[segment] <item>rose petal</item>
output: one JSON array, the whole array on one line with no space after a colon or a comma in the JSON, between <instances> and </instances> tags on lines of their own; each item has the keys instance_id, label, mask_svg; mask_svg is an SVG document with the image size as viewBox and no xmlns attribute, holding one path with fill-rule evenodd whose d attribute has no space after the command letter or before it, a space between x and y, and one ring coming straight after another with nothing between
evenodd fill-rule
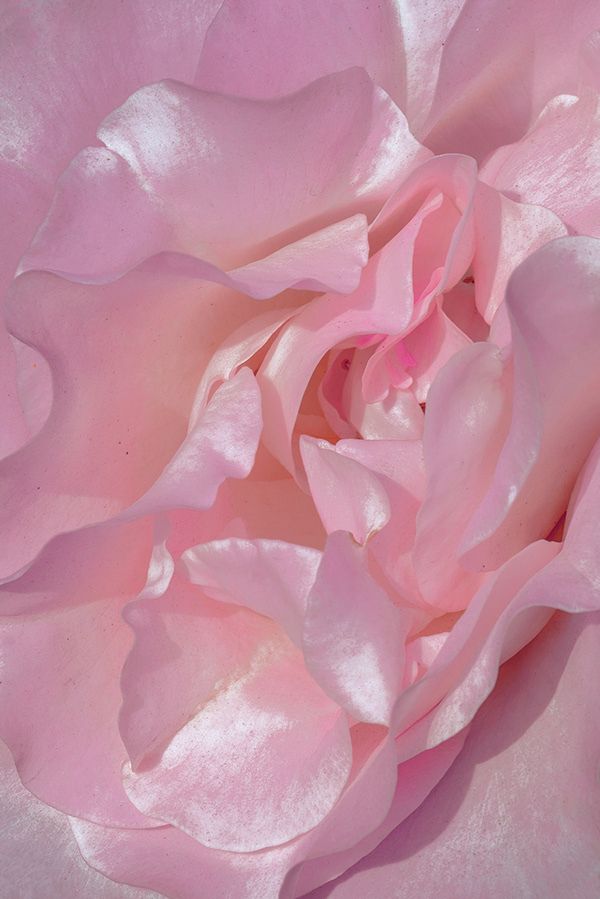
<instances>
[{"instance_id":1,"label":"rose petal","mask_svg":"<svg viewBox=\"0 0 600 899\"><path fill-rule=\"evenodd\" d=\"M396 710L398 725L402 730L411 722L419 720L418 725L406 731L401 738L403 755L408 758L415 747L432 746L459 731L469 722L494 685L499 664L532 639L548 619L548 611L555 609L571 612L596 612L600 607L597 566L598 544L595 516L600 486L600 444L598 444L583 471L569 516L564 546L544 540L531 544L505 564L481 590L452 630L426 676L400 697ZM431 714L423 717L427 708L432 709Z\"/></svg>"},{"instance_id":2,"label":"rose petal","mask_svg":"<svg viewBox=\"0 0 600 899\"><path fill-rule=\"evenodd\" d=\"M183 554L182 559L191 582L205 588L208 593L221 601L238 604L268 617L281 624L293 641L300 645L307 597L314 581L321 556L317 550L276 540L241 540L233 538L192 547Z\"/></svg>"},{"instance_id":3,"label":"rose petal","mask_svg":"<svg viewBox=\"0 0 600 899\"><path fill-rule=\"evenodd\" d=\"M600 145L600 108L597 96L593 93L586 93L580 97L570 95L555 97L543 111L526 136L516 144L499 149L488 161L482 171L482 179L496 188L508 193L512 199L545 207L553 212L576 233L599 237L598 217L600 212L600 179L597 162Z\"/></svg>"},{"instance_id":4,"label":"rose petal","mask_svg":"<svg viewBox=\"0 0 600 899\"><path fill-rule=\"evenodd\" d=\"M390 500L391 518L387 527L373 536L369 544L370 553L376 559L385 575L397 590L403 606L411 605L422 606L423 602L413 569L412 554L416 530L417 514L423 499L426 482L422 440L341 440L336 446L337 452L356 460L377 474Z\"/></svg>"},{"instance_id":5,"label":"rose petal","mask_svg":"<svg viewBox=\"0 0 600 899\"><path fill-rule=\"evenodd\" d=\"M477 191L475 205L475 226L477 237L473 266L477 307L486 322L490 323L504 300L509 276L526 257L549 241L567 235L567 229L556 215L544 207L515 202L498 191L480 182Z\"/></svg>"},{"instance_id":6,"label":"rose petal","mask_svg":"<svg viewBox=\"0 0 600 899\"><path fill-rule=\"evenodd\" d=\"M386 594L369 575L363 553L353 544L348 533L338 532L329 537L315 580L308 596L303 631L303 650L308 669L327 693L357 720L387 725L392 707L399 692L404 670L404 644L411 617L402 614L391 602Z\"/></svg>"},{"instance_id":7,"label":"rose petal","mask_svg":"<svg viewBox=\"0 0 600 899\"><path fill-rule=\"evenodd\" d=\"M219 7L219 0L197 3L192 0L175 0L166 11L161 4L136 0L125 6L117 0L85 7L68 0L59 0L49 7L6 0L3 21L3 50L0 62L0 86L3 117L0 145L0 180L3 198L0 221L4 237L0 274L0 292L4 292L19 259L47 211L57 177L79 150L94 141L96 125L140 86L165 77L191 81L207 28Z\"/></svg>"},{"instance_id":8,"label":"rose petal","mask_svg":"<svg viewBox=\"0 0 600 899\"><path fill-rule=\"evenodd\" d=\"M582 40L600 24L600 14L595 6L584 0L576 0L575 5L559 0L549 15L546 0L534 0L514 7L507 16L505 4L494 0L490 4L475 0L442 4L443 14L450 15L450 29L442 37L441 63L438 63L435 91L426 121L416 132L434 152L462 152L481 160L497 147L520 138L547 101L557 94L575 91L578 80L578 59ZM422 43L421 53L425 60L439 50L439 44L422 42L422 33L427 30L433 14L428 7L423 7L421 32L415 30L414 40Z\"/></svg>"},{"instance_id":9,"label":"rose petal","mask_svg":"<svg viewBox=\"0 0 600 899\"><path fill-rule=\"evenodd\" d=\"M2 574L10 574L32 559L47 540L60 533L113 517L146 492L184 439L193 396L202 368L215 344L247 317L252 302L224 290L178 279L154 277L135 272L112 285L101 287L80 286L50 275L31 273L16 280L8 307L9 325L19 338L39 348L51 365L55 397L50 416L41 432L18 453L0 462L0 480L2 484L3 547Z\"/></svg>"},{"instance_id":10,"label":"rose petal","mask_svg":"<svg viewBox=\"0 0 600 899\"><path fill-rule=\"evenodd\" d=\"M0 459L12 453L25 443L30 434L20 401L17 383L17 361L15 357L15 351L3 321L0 318L0 419L2 426L0 433Z\"/></svg>"},{"instance_id":11,"label":"rose petal","mask_svg":"<svg viewBox=\"0 0 600 899\"><path fill-rule=\"evenodd\" d=\"M495 567L529 542L549 533L564 511L576 477L597 436L600 419L600 396L597 390L597 344L600 333L600 303L597 298L600 281L600 241L587 238L562 238L543 247L526 260L513 275L508 287L507 304L512 329L514 374L513 407L509 432L487 491L462 540L460 550L466 566L477 569L485 565Z\"/></svg>"},{"instance_id":12,"label":"rose petal","mask_svg":"<svg viewBox=\"0 0 600 899\"><path fill-rule=\"evenodd\" d=\"M224 684L242 666L248 666L258 641L270 633L268 625L247 611L232 608L209 598L176 575L158 597L138 598L127 606L123 615L135 635L135 642L124 666L121 678L123 702L119 718L120 731L134 770L146 769L157 762L170 741L194 716L201 704L208 701L217 684Z\"/></svg>"},{"instance_id":13,"label":"rose petal","mask_svg":"<svg viewBox=\"0 0 600 899\"><path fill-rule=\"evenodd\" d=\"M208 509L214 503L219 486L228 478L245 478L252 470L262 427L260 396L254 377L249 369L245 368L219 386L208 405L150 489L123 514L127 519L174 508L189 508Z\"/></svg>"},{"instance_id":14,"label":"rose petal","mask_svg":"<svg viewBox=\"0 0 600 899\"><path fill-rule=\"evenodd\" d=\"M258 893L262 899L278 899L279 889L293 852L293 848L285 847L248 854L225 852L208 848L174 827L166 826L150 830L129 830L114 828L103 828L85 821L71 819L71 826L81 853L90 866L114 880L138 885L176 899L197 899L199 883L212 897L234 896L238 899L254 899Z\"/></svg>"},{"instance_id":15,"label":"rose petal","mask_svg":"<svg viewBox=\"0 0 600 899\"><path fill-rule=\"evenodd\" d=\"M399 15L390 3L375 8L361 1L335 0L326 9L316 0L308 0L302 8L274 4L260 0L251 4L240 0L225 0L209 32L195 77L195 83L206 90L256 97L271 97L297 90L316 78L354 66L366 67L374 81L391 93L400 80L397 73L402 68L403 58ZM231 40L232 33L236 35L235 45Z\"/></svg>"},{"instance_id":16,"label":"rose petal","mask_svg":"<svg viewBox=\"0 0 600 899\"><path fill-rule=\"evenodd\" d=\"M482 576L466 572L458 563L458 547L469 520L483 497L494 470L508 424L510 394L507 370L498 350L491 344L479 343L472 345L450 360L439 374L429 393L423 443L427 473L427 492L417 519L417 530L413 555L415 570L421 592L428 602L447 611L465 608Z\"/></svg>"},{"instance_id":17,"label":"rose petal","mask_svg":"<svg viewBox=\"0 0 600 899\"><path fill-rule=\"evenodd\" d=\"M467 733L458 735L435 749L426 751L398 767L397 783L387 815L367 837L344 851L311 860L301 866L295 886L295 895L306 896L306 891L314 889L318 885L341 874L359 859L369 855L393 829L415 812L446 773L462 749ZM325 896L331 887L328 883L322 890L318 890L314 895Z\"/></svg>"},{"instance_id":18,"label":"rose petal","mask_svg":"<svg viewBox=\"0 0 600 899\"><path fill-rule=\"evenodd\" d=\"M419 403L427 402L430 388L437 374L450 359L472 341L457 327L441 308L436 306L430 316L403 340L404 349L415 359L410 369L412 380L412 388Z\"/></svg>"},{"instance_id":19,"label":"rose petal","mask_svg":"<svg viewBox=\"0 0 600 899\"><path fill-rule=\"evenodd\" d=\"M318 824L334 805L347 781L351 764L351 749L345 717L308 676L298 652L271 624L274 633L257 642L250 662L233 671L226 682L215 683L212 693L201 699L198 710L171 740L154 767L144 770L125 769L125 787L130 798L143 812L173 824L207 846L234 851L252 851L284 843Z\"/></svg>"},{"instance_id":20,"label":"rose petal","mask_svg":"<svg viewBox=\"0 0 600 899\"><path fill-rule=\"evenodd\" d=\"M22 785L14 768L12 757L5 747L0 750L0 776L3 787L0 791L2 828L0 834L3 862L0 878L0 888L6 896L21 897L34 897L42 888L47 895L59 895L68 899L90 894L99 899L152 899L146 891L111 882L91 869L82 858L70 827L68 818L37 799Z\"/></svg>"},{"instance_id":21,"label":"rose petal","mask_svg":"<svg viewBox=\"0 0 600 899\"><path fill-rule=\"evenodd\" d=\"M27 571L15 580L0 586L0 596L7 615L0 620L3 666L0 733L12 751L22 782L45 802L68 813L113 826L149 826L147 822L128 801L121 783L121 766L127 756L116 726L120 702L119 675L131 644L130 632L121 619L122 605L143 586L149 554L150 533L147 521L94 528L55 538Z\"/></svg>"},{"instance_id":22,"label":"rose petal","mask_svg":"<svg viewBox=\"0 0 600 899\"><path fill-rule=\"evenodd\" d=\"M595 896L600 870L597 816L598 792L597 774L599 734L594 695L589 686L597 677L600 631L598 614L557 617L527 649L502 668L498 684L476 717L458 761L417 812L373 852L338 881L314 892L310 899L357 899L366 895L388 896L402 883L408 895L417 893L426 899L455 894L470 899L486 895Z\"/></svg>"},{"instance_id":23,"label":"rose petal","mask_svg":"<svg viewBox=\"0 0 600 899\"><path fill-rule=\"evenodd\" d=\"M357 68L318 80L300 92L271 103L202 92L173 81L141 88L105 120L97 131L106 148L88 148L74 161L62 180L54 206L23 261L23 269L43 268L88 282L112 279L162 250L189 254L204 260L202 265L172 258L166 261L186 275L222 280L229 286L248 287L254 296L269 296L290 285L354 289L367 256L364 214L375 215L392 184L429 154L412 138L401 111ZM397 149L392 158L386 150L391 141ZM222 270L238 269L223 280ZM148 120L153 122L152 140L148 132ZM114 243L115 227L123 238Z\"/></svg>"},{"instance_id":24,"label":"rose petal","mask_svg":"<svg viewBox=\"0 0 600 899\"><path fill-rule=\"evenodd\" d=\"M354 460L337 453L335 447L325 441L304 437L300 441L301 452L314 502L328 534L340 530L350 531L359 544L365 544L370 536L383 528L388 522L390 515L390 504L385 489L375 474Z\"/></svg>"},{"instance_id":25,"label":"rose petal","mask_svg":"<svg viewBox=\"0 0 600 899\"><path fill-rule=\"evenodd\" d=\"M258 373L265 413L264 441L273 455L290 470L294 470L290 440L300 403L314 369L328 350L340 343L365 334L400 333L407 328L413 315L414 303L412 272L414 246L423 222L437 207L434 202L423 206L401 232L370 260L357 291L349 297L331 294L318 298L302 310L280 333L268 353Z\"/></svg>"}]
</instances>

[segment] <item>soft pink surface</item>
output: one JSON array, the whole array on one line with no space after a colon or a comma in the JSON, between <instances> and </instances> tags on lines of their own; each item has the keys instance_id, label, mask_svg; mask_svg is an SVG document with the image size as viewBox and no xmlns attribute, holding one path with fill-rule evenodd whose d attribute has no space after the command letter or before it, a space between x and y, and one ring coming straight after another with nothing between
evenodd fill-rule
<instances>
[{"instance_id":1,"label":"soft pink surface","mask_svg":"<svg viewBox=\"0 0 600 899\"><path fill-rule=\"evenodd\" d=\"M49 5L8 1L2 25L0 175L5 245L0 266L0 736L7 748L3 878L7 897L92 895L139 899L150 889L171 899L295 899L338 877L317 896L432 896L594 895L598 864L595 772L600 756L592 699L597 650L600 571L597 513L600 496L600 294L598 76L600 9L586 0L509 4L482 0L276 3L251 0L103 3L57 0Z\"/></svg>"},{"instance_id":2,"label":"soft pink surface","mask_svg":"<svg viewBox=\"0 0 600 899\"><path fill-rule=\"evenodd\" d=\"M312 899L374 899L381 896L416 895L432 899L440 895L470 899L483 896L546 896L555 899L568 895L591 899L597 894L600 871L600 788L597 777L600 730L593 692L586 687L597 678L600 655L600 617L596 614L570 617L558 614L528 649L504 666L494 693L475 717L461 755L421 807L372 852L340 879L309 894Z\"/></svg>"}]
</instances>

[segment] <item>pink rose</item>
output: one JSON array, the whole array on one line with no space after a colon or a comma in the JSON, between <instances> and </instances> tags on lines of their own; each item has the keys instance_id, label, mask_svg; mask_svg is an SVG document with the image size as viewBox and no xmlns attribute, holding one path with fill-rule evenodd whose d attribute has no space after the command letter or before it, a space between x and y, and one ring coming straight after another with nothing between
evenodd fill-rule
<instances>
[{"instance_id":1,"label":"pink rose","mask_svg":"<svg viewBox=\"0 0 600 899\"><path fill-rule=\"evenodd\" d=\"M2 62L4 215L1 454L2 590L0 736L5 744L6 896L92 897L251 899L388 896L595 896L598 882L597 783L600 731L590 688L599 669L600 567L596 512L600 498L600 111L600 7L585 0L554 3L414 2L207 0L23 3L6 0Z\"/></svg>"}]
</instances>

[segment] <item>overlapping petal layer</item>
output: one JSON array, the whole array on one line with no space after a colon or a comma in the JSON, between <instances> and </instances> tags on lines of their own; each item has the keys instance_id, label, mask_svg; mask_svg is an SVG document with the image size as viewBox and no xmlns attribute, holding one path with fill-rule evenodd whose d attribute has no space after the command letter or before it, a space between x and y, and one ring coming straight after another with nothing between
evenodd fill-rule
<instances>
[{"instance_id":1,"label":"overlapping petal layer","mask_svg":"<svg viewBox=\"0 0 600 899\"><path fill-rule=\"evenodd\" d=\"M520 749L528 764L536 748L519 726L548 699L523 688L501 667L531 641L558 653L543 670L554 679L567 651L557 628L538 638L556 609L590 615L567 690L580 710L590 668L576 661L600 607L597 526L600 407L596 389L600 269L597 234L597 9L585 1L523 4L508 17L504 3L492 2L279 4L234 0L117 7L58 0L49 11L29 2L7 6L0 91L8 87L6 124L0 128L0 179L6 179L7 250L0 267L0 290L21 265L6 302L0 360L1 618L0 728L23 784L16 797L29 823L39 801L58 809L47 833L71 854L64 816L87 863L122 884L124 898L151 888L171 897L294 899L347 870L411 815L400 835L403 847L434 838L428 795L449 769L450 791L466 792L453 842L450 885L478 827L494 835L485 803L505 801ZM503 688L519 697L514 751L501 747L487 794L469 766L487 740L496 681L504 714ZM434 842L398 865L397 842L389 860L412 891L437 880L422 864L448 862L447 847ZM581 841L566 839L565 883L589 889L573 872L581 860L593 870L593 819L585 804ZM562 839L574 816L562 807L556 828L526 814L519 797L506 813L540 843ZM528 891L540 872L518 855L515 876L498 867L499 892ZM68 862L63 895L115 891ZM552 715L535 734L542 753L560 758L561 729ZM581 803L595 751L587 736L574 743L584 776L572 778ZM364 896L366 880L357 872L332 892ZM472 896L492 884L470 865ZM51 892L62 867L44 851ZM518 778L540 796L544 782L518 769ZM31 885L10 868L8 892ZM365 889L397 889L379 873ZM580 734L578 717L559 716Z\"/></svg>"}]
</instances>

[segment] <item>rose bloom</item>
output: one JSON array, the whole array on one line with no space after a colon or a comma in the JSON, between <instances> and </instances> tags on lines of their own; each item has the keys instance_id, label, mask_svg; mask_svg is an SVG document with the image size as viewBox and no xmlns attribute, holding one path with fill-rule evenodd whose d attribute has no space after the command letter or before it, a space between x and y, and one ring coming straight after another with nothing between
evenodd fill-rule
<instances>
[{"instance_id":1,"label":"rose bloom","mask_svg":"<svg viewBox=\"0 0 600 899\"><path fill-rule=\"evenodd\" d=\"M1 685L3 897L261 899L400 897L597 897L600 882L599 797L600 724L594 691L600 660L600 267L600 5L583 0L393 2L236 0L3 0L1 23L3 280L1 481Z\"/></svg>"}]
</instances>

